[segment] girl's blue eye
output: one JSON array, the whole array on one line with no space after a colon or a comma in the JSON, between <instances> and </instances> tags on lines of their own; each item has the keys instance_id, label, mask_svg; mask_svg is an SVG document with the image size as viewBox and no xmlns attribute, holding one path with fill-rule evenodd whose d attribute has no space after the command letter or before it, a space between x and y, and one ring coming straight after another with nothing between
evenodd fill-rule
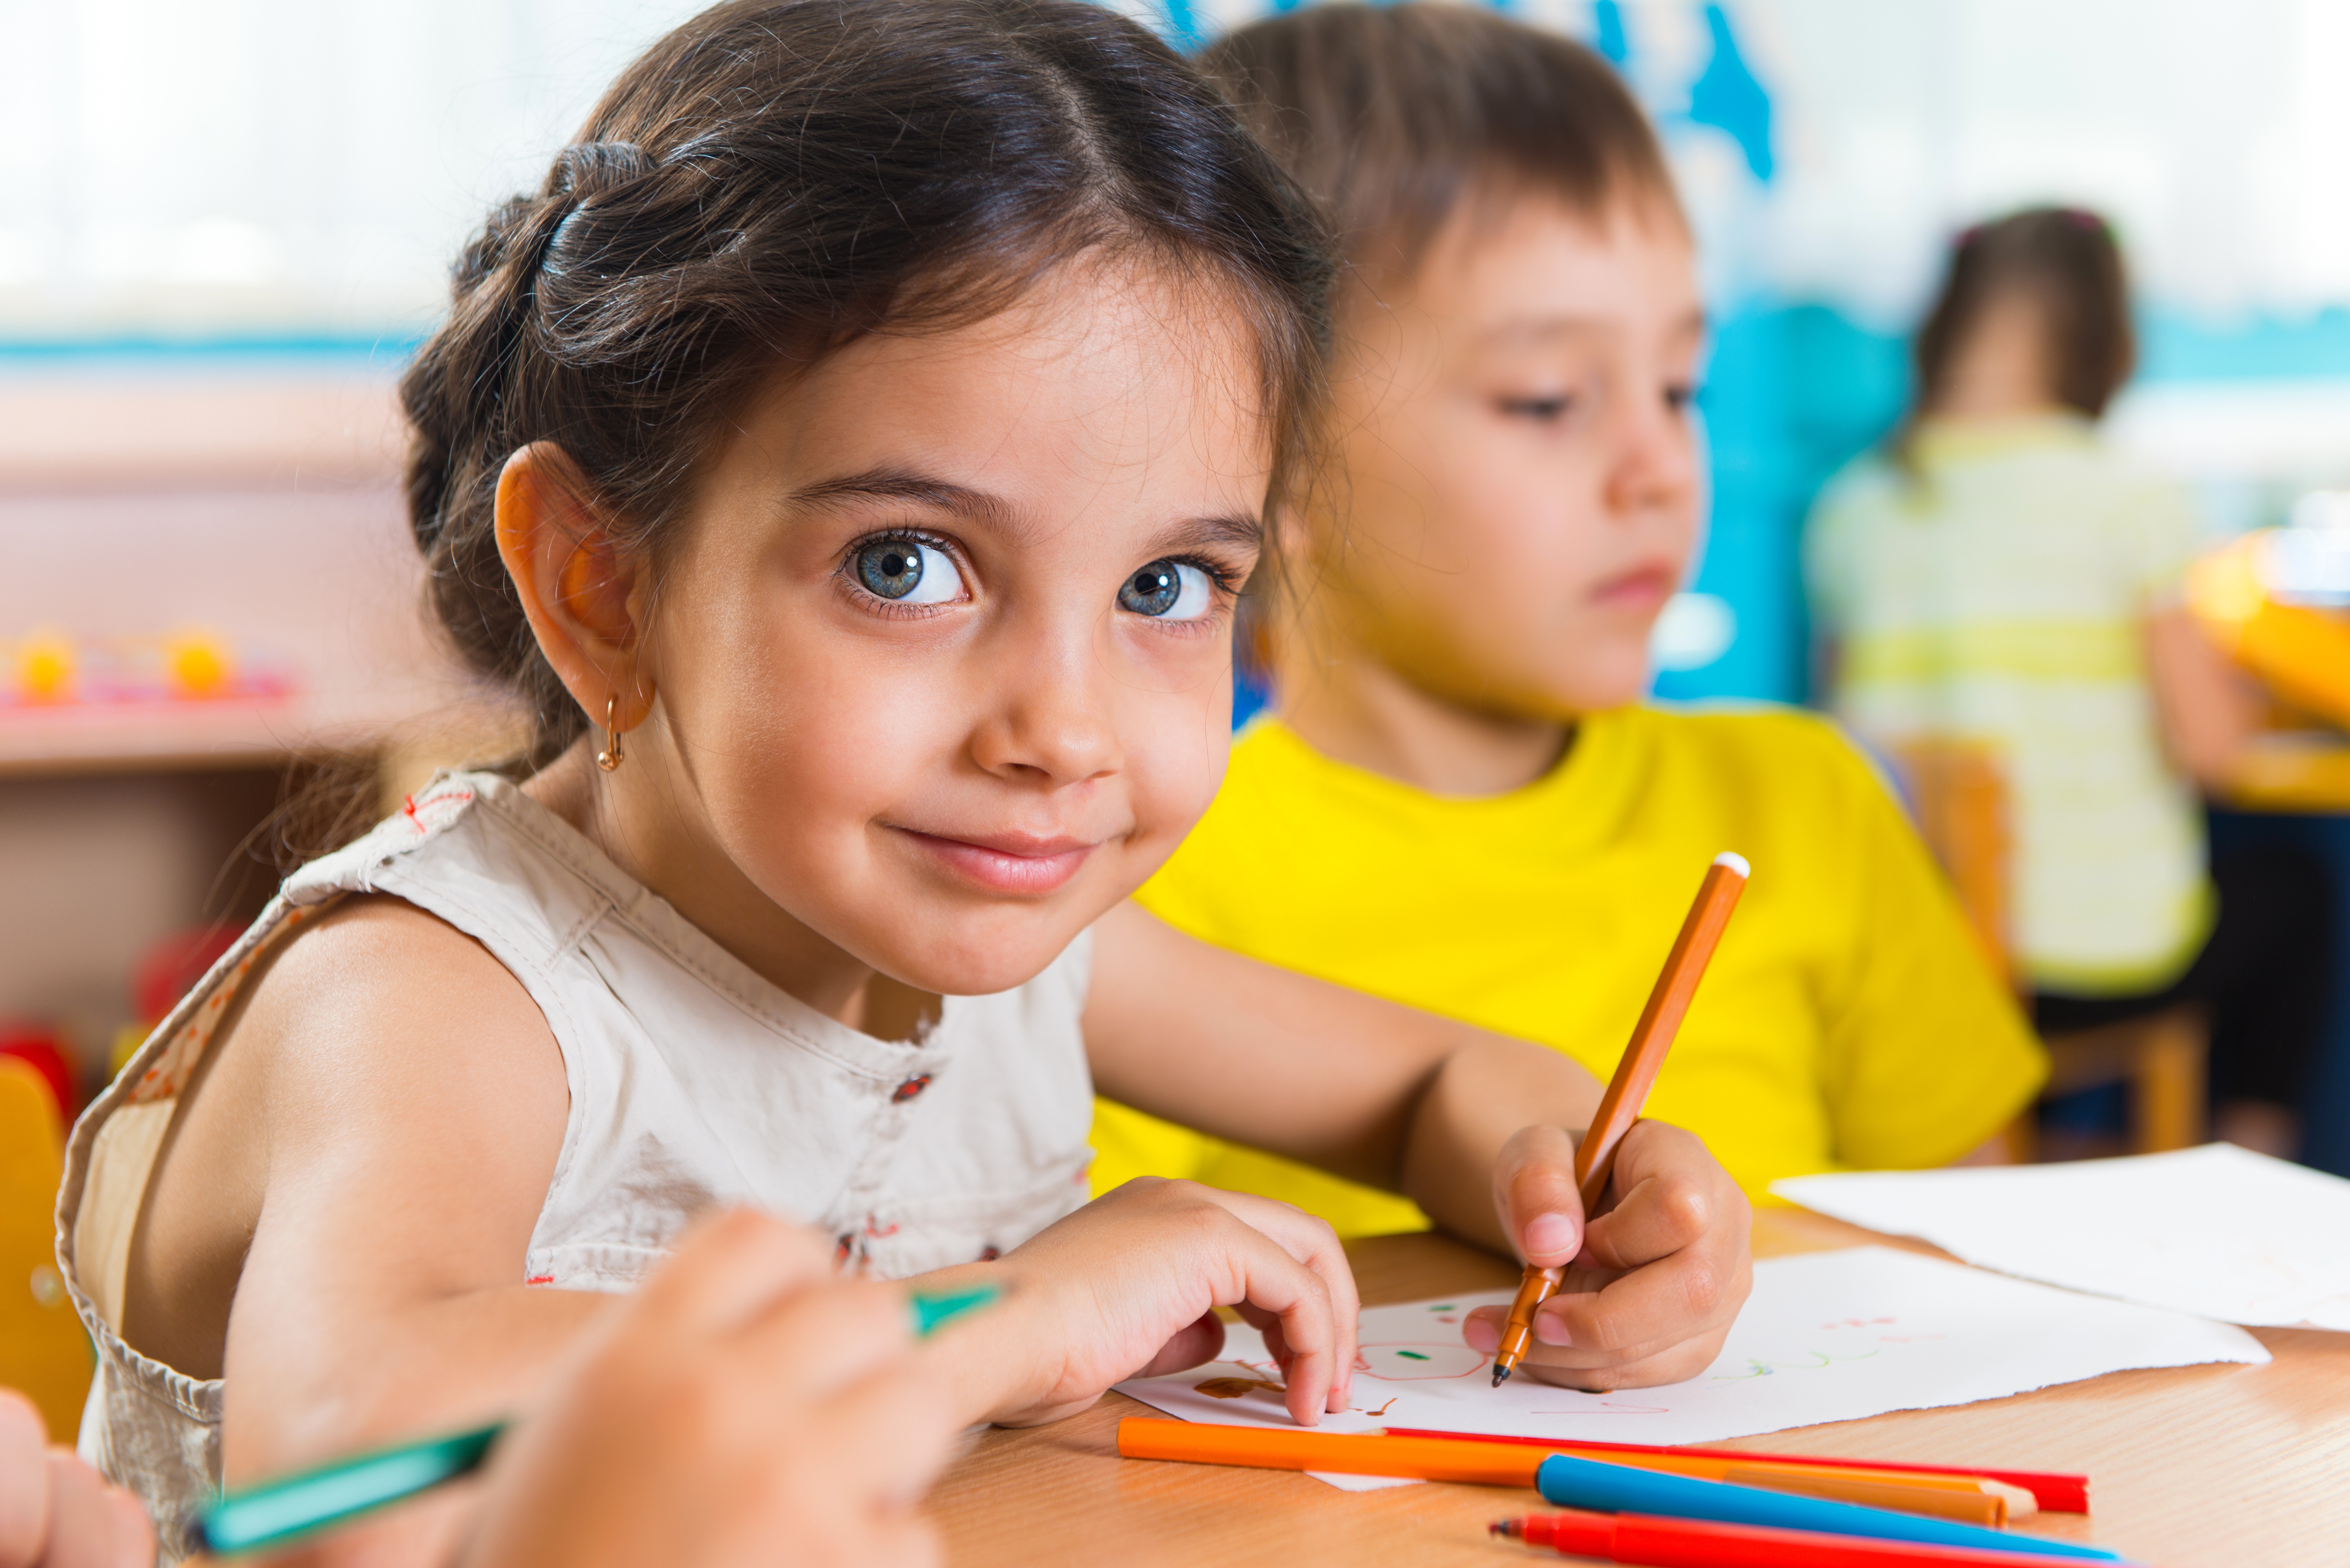
<instances>
[{"instance_id":1,"label":"girl's blue eye","mask_svg":"<svg viewBox=\"0 0 2350 1568\"><path fill-rule=\"evenodd\" d=\"M962 582L951 558L933 546L910 538L887 538L861 546L855 558L856 574L862 586L882 599L907 604L931 604L951 602L962 595Z\"/></svg>"},{"instance_id":2,"label":"girl's blue eye","mask_svg":"<svg viewBox=\"0 0 2350 1568\"><path fill-rule=\"evenodd\" d=\"M1206 572L1197 566L1171 559L1159 559L1141 567L1121 585L1118 597L1120 608L1156 618L1173 620L1195 620L1206 617L1213 607L1211 583Z\"/></svg>"}]
</instances>

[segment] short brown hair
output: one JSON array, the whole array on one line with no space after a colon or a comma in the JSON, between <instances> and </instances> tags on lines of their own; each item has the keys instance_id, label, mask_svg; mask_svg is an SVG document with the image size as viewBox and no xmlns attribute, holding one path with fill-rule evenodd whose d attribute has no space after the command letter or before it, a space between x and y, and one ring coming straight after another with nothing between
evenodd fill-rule
<instances>
[{"instance_id":1,"label":"short brown hair","mask_svg":"<svg viewBox=\"0 0 2350 1568\"><path fill-rule=\"evenodd\" d=\"M1914 348L1918 407L1929 410L1944 393L1957 352L1992 302L2021 294L2035 299L2043 315L2051 392L2060 403L2095 420L2135 370L2136 350L2124 258L2104 218L2078 208L2042 207L2022 211L1967 231L1955 244L1941 291L1918 335Z\"/></svg>"},{"instance_id":2,"label":"short brown hair","mask_svg":"<svg viewBox=\"0 0 2350 1568\"><path fill-rule=\"evenodd\" d=\"M1358 268L1408 275L1467 194L1539 191L1595 219L1627 197L1656 200L1679 216L1670 176L1652 127L1607 61L1567 38L1465 5L1413 1L1385 7L1350 3L1315 5L1261 20L1232 33L1202 54L1201 65L1224 85L1258 136L1326 208L1346 257Z\"/></svg>"}]
</instances>

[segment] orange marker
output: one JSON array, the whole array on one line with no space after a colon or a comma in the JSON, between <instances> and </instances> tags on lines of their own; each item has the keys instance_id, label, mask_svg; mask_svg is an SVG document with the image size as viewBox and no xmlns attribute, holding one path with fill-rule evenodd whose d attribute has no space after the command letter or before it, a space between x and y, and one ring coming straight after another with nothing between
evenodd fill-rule
<instances>
[{"instance_id":1,"label":"orange marker","mask_svg":"<svg viewBox=\"0 0 2350 1568\"><path fill-rule=\"evenodd\" d=\"M1640 1469L1815 1496L1986 1525L2007 1522L2011 1495L2029 1502L2029 1492L1971 1478L1897 1474L1859 1466L1832 1468L1758 1461L1731 1451L1672 1455L1584 1452L1573 1442L1534 1447L1513 1441L1375 1434L1349 1435L1289 1428L1255 1428L1128 1417L1118 1424L1117 1449L1122 1457L1269 1469L1308 1469L1511 1487L1531 1487L1542 1462L1555 1453L1578 1455Z\"/></svg>"},{"instance_id":2,"label":"orange marker","mask_svg":"<svg viewBox=\"0 0 2350 1568\"><path fill-rule=\"evenodd\" d=\"M1586 1220L1591 1217L1607 1184L1617 1147L1637 1119L1751 871L1748 863L1739 855L1724 852L1710 867L1590 1127L1576 1151L1575 1172ZM1527 1266L1495 1353L1492 1384L1497 1387L1508 1378L1528 1346L1535 1310L1558 1289L1565 1268Z\"/></svg>"}]
</instances>

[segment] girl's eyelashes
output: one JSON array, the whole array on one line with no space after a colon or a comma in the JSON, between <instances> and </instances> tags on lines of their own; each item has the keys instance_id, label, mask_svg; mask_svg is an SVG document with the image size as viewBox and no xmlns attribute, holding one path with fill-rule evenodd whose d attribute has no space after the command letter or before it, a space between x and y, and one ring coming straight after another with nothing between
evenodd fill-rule
<instances>
[{"instance_id":1,"label":"girl's eyelashes","mask_svg":"<svg viewBox=\"0 0 2350 1568\"><path fill-rule=\"evenodd\" d=\"M949 603L966 597L962 576L951 556L934 545L911 535L891 535L868 541L855 547L849 563L850 574L866 591L893 605L920 606Z\"/></svg>"},{"instance_id":2,"label":"girl's eyelashes","mask_svg":"<svg viewBox=\"0 0 2350 1568\"><path fill-rule=\"evenodd\" d=\"M1222 586L1222 577L1200 564L1170 557L1153 561L1136 571L1120 586L1117 600L1121 608L1136 614L1170 622L1199 621L1213 614L1217 605L1216 589Z\"/></svg>"},{"instance_id":3,"label":"girl's eyelashes","mask_svg":"<svg viewBox=\"0 0 2350 1568\"><path fill-rule=\"evenodd\" d=\"M1693 381L1669 383L1664 393L1667 407L1675 413L1686 412L1695 405L1701 394L1702 389Z\"/></svg>"}]
</instances>

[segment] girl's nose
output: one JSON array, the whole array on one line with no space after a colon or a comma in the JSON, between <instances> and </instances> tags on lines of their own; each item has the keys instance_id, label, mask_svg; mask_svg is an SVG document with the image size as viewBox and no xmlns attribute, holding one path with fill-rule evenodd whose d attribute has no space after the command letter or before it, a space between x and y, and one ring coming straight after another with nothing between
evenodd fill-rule
<instances>
[{"instance_id":1,"label":"girl's nose","mask_svg":"<svg viewBox=\"0 0 2350 1568\"><path fill-rule=\"evenodd\" d=\"M993 708L975 727L971 748L974 762L993 775L1062 787L1118 772L1119 752L1107 676L1089 638L1074 633L1055 637L1023 658L1004 649L996 660Z\"/></svg>"}]
</instances>

